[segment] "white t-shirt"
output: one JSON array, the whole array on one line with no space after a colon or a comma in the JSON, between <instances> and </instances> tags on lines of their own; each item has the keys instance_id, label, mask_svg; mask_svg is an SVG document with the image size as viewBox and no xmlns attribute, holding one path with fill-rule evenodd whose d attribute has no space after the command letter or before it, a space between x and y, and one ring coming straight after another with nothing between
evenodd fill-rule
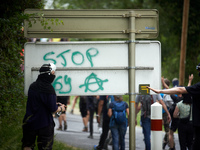
<instances>
[{"instance_id":1,"label":"white t-shirt","mask_svg":"<svg viewBox=\"0 0 200 150\"><path fill-rule=\"evenodd\" d=\"M179 113L180 113L180 115L179 118L185 118L188 117L189 113L191 114L190 116L190 122L192 120L192 113L190 113L190 111L192 112L192 110L190 110L190 104L185 104L185 103L183 103L183 100L177 103L177 106L179 108ZM192 109L192 108L191 109Z\"/></svg>"}]
</instances>

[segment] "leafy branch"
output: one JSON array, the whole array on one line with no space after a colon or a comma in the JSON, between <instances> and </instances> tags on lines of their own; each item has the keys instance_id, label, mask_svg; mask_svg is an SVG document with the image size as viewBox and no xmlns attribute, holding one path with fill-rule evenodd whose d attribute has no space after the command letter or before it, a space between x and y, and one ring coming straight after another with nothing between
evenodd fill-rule
<instances>
[{"instance_id":1,"label":"leafy branch","mask_svg":"<svg viewBox=\"0 0 200 150\"><path fill-rule=\"evenodd\" d=\"M27 15L26 19L28 22L28 27L32 27L33 22L35 24L36 22L40 22L40 23L43 27L43 29L47 30L46 29L51 31L52 33L53 31L53 30L51 26L52 25L62 25L60 24L64 25L64 24L63 20L59 20L58 18L55 19L51 18L47 19L49 18L45 18L44 13L35 13L31 14L25 14Z\"/></svg>"}]
</instances>

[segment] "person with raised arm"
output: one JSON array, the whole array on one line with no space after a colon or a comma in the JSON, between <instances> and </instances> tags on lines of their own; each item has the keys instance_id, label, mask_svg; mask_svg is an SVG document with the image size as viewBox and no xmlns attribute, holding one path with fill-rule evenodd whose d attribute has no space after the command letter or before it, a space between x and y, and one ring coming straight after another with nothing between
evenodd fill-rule
<instances>
[{"instance_id":1,"label":"person with raised arm","mask_svg":"<svg viewBox=\"0 0 200 150\"><path fill-rule=\"evenodd\" d=\"M194 129L194 134L195 132L194 138L194 142L192 148L194 150L199 150L200 142L200 109L200 82L199 82L195 84L190 86L182 87L175 87L170 89L160 90L149 87L146 88L148 88L154 92L156 93L173 94L187 94L187 93L191 94L192 98L192 107L193 105L192 114L192 121ZM199 77L200 75L200 62L196 67L199 73ZM193 75L193 74L189 76L189 83Z\"/></svg>"}]
</instances>

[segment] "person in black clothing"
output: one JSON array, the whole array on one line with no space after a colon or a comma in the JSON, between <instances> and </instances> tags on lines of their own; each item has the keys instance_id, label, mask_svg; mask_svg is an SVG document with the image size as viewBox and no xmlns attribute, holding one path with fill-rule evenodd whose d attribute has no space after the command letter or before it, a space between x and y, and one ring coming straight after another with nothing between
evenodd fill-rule
<instances>
[{"instance_id":1,"label":"person in black clothing","mask_svg":"<svg viewBox=\"0 0 200 150\"><path fill-rule=\"evenodd\" d=\"M194 129L194 134L195 132L194 138L194 142L192 148L194 150L199 150L200 144L200 111L200 82L197 83L191 86L185 87L176 87L171 89L163 90L157 90L150 87L148 87L148 88L156 93L174 94L187 94L187 93L191 94L193 100L192 103L192 121ZM199 77L200 75L200 65L199 63L196 67L199 73ZM192 74L191 76L193 76Z\"/></svg>"},{"instance_id":2,"label":"person in black clothing","mask_svg":"<svg viewBox=\"0 0 200 150\"><path fill-rule=\"evenodd\" d=\"M192 149L193 137L193 128L191 112L192 108L191 107L192 99L190 94L183 94L183 100L178 103L176 107L173 115L175 118L179 118L178 131L179 141L181 150L186 150L186 149L190 150Z\"/></svg>"},{"instance_id":3,"label":"person in black clothing","mask_svg":"<svg viewBox=\"0 0 200 150\"><path fill-rule=\"evenodd\" d=\"M50 63L50 64L43 64L39 71L40 73L36 81L30 85L28 92L28 97L26 109L26 113L23 120L23 124L22 129L23 127L22 149L27 150L29 150L34 149L36 138L37 140L38 149L41 150L51 150L53 145L54 132L54 128L55 124L53 118L52 113L56 112L65 111L65 107L66 106L62 105L58 107L56 103L56 94L54 89L52 85L51 84L53 81L55 77L55 73L56 67L54 64Z\"/></svg>"},{"instance_id":4,"label":"person in black clothing","mask_svg":"<svg viewBox=\"0 0 200 150\"><path fill-rule=\"evenodd\" d=\"M89 121L90 135L87 137L93 139L93 125L94 111L97 115L97 100L98 102L97 96L88 96L88 100L87 109L89 112Z\"/></svg>"},{"instance_id":5,"label":"person in black clothing","mask_svg":"<svg viewBox=\"0 0 200 150\"><path fill-rule=\"evenodd\" d=\"M170 150L174 150L175 148L174 136L174 132L177 130L178 126L179 119L178 118L174 118L173 115L173 113L177 103L182 99L182 94L177 95L173 94L171 95L170 96L173 101L173 104L169 107L169 111L171 118L171 122L169 122L169 133L168 137ZM164 89L169 89L169 84L167 84L162 78L162 82ZM178 79L174 78L176 79L173 79L172 84L173 82L173 86L178 86ZM164 150L167 143L163 143L163 148Z\"/></svg>"},{"instance_id":6,"label":"person in black clothing","mask_svg":"<svg viewBox=\"0 0 200 150\"><path fill-rule=\"evenodd\" d=\"M107 138L109 130L109 125L110 119L107 113L108 113L108 96L100 96L100 98L98 106L98 118L97 122L100 123L100 118L101 120L100 116L102 111L103 111L103 119L102 134L101 134L98 146L96 145L94 146L94 150L102 150L104 147L105 142Z\"/></svg>"},{"instance_id":7,"label":"person in black clothing","mask_svg":"<svg viewBox=\"0 0 200 150\"><path fill-rule=\"evenodd\" d=\"M88 96L80 96L79 106L81 114L83 121L84 127L82 131L84 132L88 132L88 125L89 115L87 110Z\"/></svg>"},{"instance_id":8,"label":"person in black clothing","mask_svg":"<svg viewBox=\"0 0 200 150\"><path fill-rule=\"evenodd\" d=\"M169 128L170 128L169 133L169 144L170 150L174 150L175 149L174 134L178 128L179 119L178 118L174 118L173 115L173 113L177 103L180 101L181 101L182 97L182 96L181 94L177 95L173 95L175 94L171 95L170 95L174 103L172 105L169 110L169 111L171 118L171 122Z\"/></svg>"},{"instance_id":9,"label":"person in black clothing","mask_svg":"<svg viewBox=\"0 0 200 150\"><path fill-rule=\"evenodd\" d=\"M83 122L84 126L82 131L84 132L88 132L88 126L89 114L87 110L88 98L88 96L79 96L75 96L73 100L75 102L77 102L77 99L80 97L79 106L79 108Z\"/></svg>"}]
</instances>

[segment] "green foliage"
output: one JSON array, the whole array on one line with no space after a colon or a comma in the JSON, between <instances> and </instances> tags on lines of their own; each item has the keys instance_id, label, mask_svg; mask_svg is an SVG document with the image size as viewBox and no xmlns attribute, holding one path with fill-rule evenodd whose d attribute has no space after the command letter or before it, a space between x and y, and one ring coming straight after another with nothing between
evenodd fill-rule
<instances>
[{"instance_id":1,"label":"green foliage","mask_svg":"<svg viewBox=\"0 0 200 150\"><path fill-rule=\"evenodd\" d=\"M0 127L0 139L1 137L0 144L0 150L11 150L9 149L16 150L20 150L21 148L22 129L22 122L23 116L25 112L24 111L24 106L20 105L22 106L14 106L17 108L14 112L11 108L11 110L8 110L9 116L1 118Z\"/></svg>"},{"instance_id":2,"label":"green foliage","mask_svg":"<svg viewBox=\"0 0 200 150\"><path fill-rule=\"evenodd\" d=\"M11 1L6 1L0 5L0 26L1 30L0 35L0 81L0 90L1 88L0 97L0 140L0 149L5 150L21 150L22 126L22 120L25 113L26 97L24 94L24 74L19 67L23 64L24 58L20 53L23 53L24 45L27 40L24 36L23 29L23 24L24 20L29 20L30 16L23 13L26 8L36 8L38 9L43 8L43 2L36 0L26 0L28 1L20 0L9 0ZM63 23L57 19L50 20L46 19L41 15L39 19L44 28L51 30L48 26L48 22L58 24ZM69 149L73 150L74 148L63 146L59 143L56 144L59 149ZM54 149L57 150L56 146Z\"/></svg>"},{"instance_id":3,"label":"green foliage","mask_svg":"<svg viewBox=\"0 0 200 150\"><path fill-rule=\"evenodd\" d=\"M53 150L82 150L82 149L71 146L69 146L60 142L56 141L55 141L53 146Z\"/></svg>"},{"instance_id":4,"label":"green foliage","mask_svg":"<svg viewBox=\"0 0 200 150\"><path fill-rule=\"evenodd\" d=\"M28 21L28 26L31 27L33 27L31 26L37 22L41 22L40 23L42 26L45 31L46 29L51 31L52 32L53 30L51 26L52 25L60 25L60 24L64 25L63 21L56 18L56 19L51 18L49 19L45 18L44 13L35 13L31 14L27 14L25 15L26 17L26 21Z\"/></svg>"},{"instance_id":5,"label":"green foliage","mask_svg":"<svg viewBox=\"0 0 200 150\"><path fill-rule=\"evenodd\" d=\"M0 116L1 118L8 117L13 114L16 109L18 109L18 106L23 105L24 101L23 86L24 79L23 81L23 73L20 69L20 65L24 64L23 63L23 57L19 54L21 53L24 46L24 44L27 40L24 38L23 33L23 29L22 25L24 20L28 17L24 15L23 16L23 12L26 7L34 7L32 8L38 7L43 5L36 0L34 1L27 1L27 3L24 3L24 1L15 1L13 0L11 6L10 3L12 1L7 1L1 5L1 9L5 13L1 14L0 23L1 30L0 35L0 60L1 58L0 65L1 66L0 73L0 77L1 75L0 82L0 87L1 91L0 96L1 101L0 102ZM34 4L33 6L33 2L35 2Z\"/></svg>"},{"instance_id":6,"label":"green foliage","mask_svg":"<svg viewBox=\"0 0 200 150\"><path fill-rule=\"evenodd\" d=\"M160 28L160 35L158 38L159 41L161 41L162 49L162 75L166 77L171 80L175 77L179 78L179 66L180 58L181 42L182 24L183 2L182 0L175 1L171 0L165 1L153 0L151 6L151 8L156 8L159 10ZM198 50L200 47L199 43L200 35L195 33L199 33L200 29L199 27L200 23L200 16L199 18L200 13L198 9L200 5L198 1L196 0L192 0L194 1L190 1L190 5L189 20L188 26L187 47L187 52L185 65L185 84L186 86L188 82L188 78L189 74L193 73L194 74L194 78L193 83L199 82L199 78L197 76L197 72L195 68L198 63L200 62L199 55L199 50Z\"/></svg>"},{"instance_id":7,"label":"green foliage","mask_svg":"<svg viewBox=\"0 0 200 150\"><path fill-rule=\"evenodd\" d=\"M16 149L16 147L20 147L21 143L20 143L22 135L21 129L22 121L23 116L22 115L23 110L25 110L25 106L26 98L23 93L24 89L23 84L24 84L23 73L20 69L20 65L23 64L23 58L20 54L24 46L24 44L27 40L24 38L22 29L23 22L26 17L22 12L27 8L41 8L42 4L37 0L29 0L25 1L19 0L17 1L13 0L12 0L1 3L0 23L1 32L0 33L0 75L0 129L0 149L8 150L12 149Z\"/></svg>"},{"instance_id":8,"label":"green foliage","mask_svg":"<svg viewBox=\"0 0 200 150\"><path fill-rule=\"evenodd\" d=\"M123 101L127 102L129 105L129 95L123 95Z\"/></svg>"}]
</instances>

